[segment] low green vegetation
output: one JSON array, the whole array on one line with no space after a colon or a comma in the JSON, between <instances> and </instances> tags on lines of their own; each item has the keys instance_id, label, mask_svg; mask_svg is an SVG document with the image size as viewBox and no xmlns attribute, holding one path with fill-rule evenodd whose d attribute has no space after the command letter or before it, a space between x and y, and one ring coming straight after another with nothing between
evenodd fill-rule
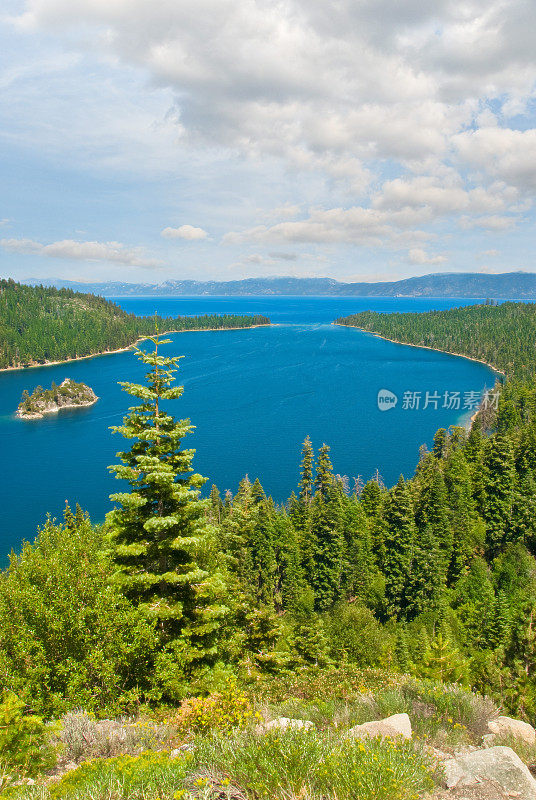
<instances>
[{"instance_id":1,"label":"low green vegetation","mask_svg":"<svg viewBox=\"0 0 536 800\"><path fill-rule=\"evenodd\" d=\"M114 714L135 706L141 693L150 685L150 671L156 648L156 634L139 610L132 606L108 579L111 570L103 528L92 526L79 509L75 516L67 508L63 525L46 522L33 545L25 542L20 555L11 554L10 567L2 573L0 581L0 685L15 692L31 710L51 718L79 706L91 711L105 710Z\"/></svg>"},{"instance_id":2,"label":"low green vegetation","mask_svg":"<svg viewBox=\"0 0 536 800\"><path fill-rule=\"evenodd\" d=\"M117 305L98 296L51 287L22 285L11 280L0 280L0 369L68 360L103 352L130 347L137 339L153 334L156 322L160 331L184 331L189 330L238 328L269 324L269 319L261 315L210 315L170 318L140 317L126 312Z\"/></svg>"},{"instance_id":3,"label":"low green vegetation","mask_svg":"<svg viewBox=\"0 0 536 800\"><path fill-rule=\"evenodd\" d=\"M167 752L150 752L135 756L120 756L86 762L77 769L70 772L49 787L43 786L5 791L4 797L20 800L110 800L179 800L188 797L184 788L185 779L188 774L188 757L170 759Z\"/></svg>"},{"instance_id":4,"label":"low green vegetation","mask_svg":"<svg viewBox=\"0 0 536 800\"><path fill-rule=\"evenodd\" d=\"M291 730L283 732L270 732L260 737L244 733L199 741L193 757L201 777L194 781L199 786L214 784L214 776L220 785L231 785L245 796L268 800L279 797L336 798L347 800L358 797L363 800L412 800L434 786L432 761L416 743L390 741L384 745L378 739L365 743L346 738L336 731Z\"/></svg>"},{"instance_id":5,"label":"low green vegetation","mask_svg":"<svg viewBox=\"0 0 536 800\"><path fill-rule=\"evenodd\" d=\"M393 742L383 745L377 740L364 744L323 732L289 731L260 737L250 733L208 737L195 741L195 752L170 757L166 751L87 762L49 787L43 786L7 791L4 796L26 800L145 800L207 800L214 798L269 800L276 798L293 798L337 800L415 800L424 792L433 788L434 764L418 744Z\"/></svg>"},{"instance_id":6,"label":"low green vegetation","mask_svg":"<svg viewBox=\"0 0 536 800\"><path fill-rule=\"evenodd\" d=\"M44 775L35 785L14 786L7 778L3 796L19 800L89 798L96 800L126 800L236 798L256 800L272 798L323 800L376 800L413 800L433 789L442 774L430 753L429 744L449 749L457 746L479 744L488 720L497 713L492 703L461 688L377 671L345 669L324 674L317 670L294 678L293 691L310 696L308 701L289 695L284 679L268 678L273 692L285 698L267 708L254 681L241 690L232 680L219 692L185 701L179 708L135 718L101 721L79 711L65 715L48 735L47 750L56 752L58 781ZM382 713L409 712L418 736L411 740L353 739L347 732L352 725L370 720ZM316 722L311 729L261 730L258 723L283 715L291 708L297 719L306 717Z\"/></svg>"},{"instance_id":7,"label":"low green vegetation","mask_svg":"<svg viewBox=\"0 0 536 800\"><path fill-rule=\"evenodd\" d=\"M25 703L12 693L7 693L4 700L0 704L0 768L5 771L13 772L20 776L30 778L51 767L56 761L50 733L40 717L26 713Z\"/></svg>"}]
</instances>

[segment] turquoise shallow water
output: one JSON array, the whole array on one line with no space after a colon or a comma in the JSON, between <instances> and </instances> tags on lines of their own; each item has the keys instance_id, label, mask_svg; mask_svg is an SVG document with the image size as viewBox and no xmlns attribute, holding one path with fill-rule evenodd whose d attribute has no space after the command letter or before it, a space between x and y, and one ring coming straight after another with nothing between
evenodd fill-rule
<instances>
[{"instance_id":1,"label":"turquoise shallow water","mask_svg":"<svg viewBox=\"0 0 536 800\"><path fill-rule=\"evenodd\" d=\"M356 330L330 325L337 316L366 308L378 310L418 310L459 305L461 301L366 298L197 298L128 298L116 300L128 310L146 314L194 314L208 312L264 312L276 323L273 327L239 331L195 332L172 335L165 352L184 356L178 376L185 389L184 397L173 404L176 416L189 417L197 427L187 444L197 449L195 468L223 490L236 491L238 482L247 472L252 480L258 476L266 490L281 502L297 484L301 442L309 433L316 448L324 442L329 443L336 473L366 479L378 468L387 484L395 482L399 474L411 475L417 462L419 444L431 441L435 430L468 418L468 410L442 408L444 392L466 393L494 385L494 373L484 365L441 353L394 344ZM0 556L19 546L22 538L32 538L48 512L59 517L66 499L72 504L78 501L98 521L110 507L108 494L119 486L106 469L122 445L120 438L111 434L108 426L119 423L131 400L117 385L118 380L141 380L144 369L130 351L61 365L0 374L0 449L4 471L0 487ZM60 383L66 376L91 385L101 399L92 408L62 412L39 421L20 421L13 414L24 388ZM395 408L387 412L378 410L378 390L387 389L400 398ZM404 392L421 392L421 409L403 408ZM439 395L438 408L422 409L427 391Z\"/></svg>"}]
</instances>

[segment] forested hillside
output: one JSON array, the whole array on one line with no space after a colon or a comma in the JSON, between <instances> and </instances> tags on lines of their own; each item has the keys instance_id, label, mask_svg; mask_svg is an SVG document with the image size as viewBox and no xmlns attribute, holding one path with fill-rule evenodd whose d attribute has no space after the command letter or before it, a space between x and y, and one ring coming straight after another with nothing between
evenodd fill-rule
<instances>
[{"instance_id":1,"label":"forested hillside","mask_svg":"<svg viewBox=\"0 0 536 800\"><path fill-rule=\"evenodd\" d=\"M532 377L536 372L536 305L532 303L520 303L508 302L498 305L489 302L481 305L465 306L460 308L420 313L391 313L385 314L367 311L336 319L337 324L357 327L363 330L376 333L395 341L430 347L479 359L491 364L507 374L519 378Z\"/></svg>"},{"instance_id":2,"label":"forested hillside","mask_svg":"<svg viewBox=\"0 0 536 800\"><path fill-rule=\"evenodd\" d=\"M51 287L21 285L12 280L0 280L0 368L14 367L66 360L130 346L140 337L154 333L155 321L161 331L174 331L249 327L255 325L270 324L265 316L214 315L170 318L140 317L126 312L117 305L98 296Z\"/></svg>"}]
</instances>

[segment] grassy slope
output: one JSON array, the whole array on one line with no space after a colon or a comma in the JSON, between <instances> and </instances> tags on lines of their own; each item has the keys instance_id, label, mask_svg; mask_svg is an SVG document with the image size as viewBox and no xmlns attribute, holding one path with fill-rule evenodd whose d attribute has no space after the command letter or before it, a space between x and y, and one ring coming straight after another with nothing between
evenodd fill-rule
<instances>
[{"instance_id":1,"label":"grassy slope","mask_svg":"<svg viewBox=\"0 0 536 800\"><path fill-rule=\"evenodd\" d=\"M134 723L120 722L114 728L77 713L64 717L62 763L74 762L82 765L66 774L59 783L47 786L38 778L36 786L10 789L6 795L21 800L81 800L86 797L95 800L185 800L192 798L246 798L250 800L298 800L410 800L427 795L436 785L441 773L425 745L432 745L448 752L461 745L480 745L489 719L498 712L490 701L458 687L370 670L347 669L299 672L286 679L266 678L245 693L235 687L155 716L144 716ZM402 712L409 713L414 729L414 740L406 742L357 741L345 736L351 726ZM265 720L281 716L311 720L314 724L312 731L277 731L260 736L255 727L261 715ZM535 747L519 751L528 763L534 762Z\"/></svg>"}]
</instances>

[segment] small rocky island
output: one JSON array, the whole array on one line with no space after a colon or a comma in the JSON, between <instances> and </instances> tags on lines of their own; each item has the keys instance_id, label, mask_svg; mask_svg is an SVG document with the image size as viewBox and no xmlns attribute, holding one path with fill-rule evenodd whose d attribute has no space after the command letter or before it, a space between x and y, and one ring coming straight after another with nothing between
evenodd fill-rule
<instances>
[{"instance_id":1,"label":"small rocky island","mask_svg":"<svg viewBox=\"0 0 536 800\"><path fill-rule=\"evenodd\" d=\"M31 395L25 389L16 414L23 419L40 419L46 414L58 412L61 408L72 408L89 406L95 403L98 398L92 389L83 383L79 383L67 378L58 386L53 382L51 388L45 391L40 385L36 387Z\"/></svg>"}]
</instances>

